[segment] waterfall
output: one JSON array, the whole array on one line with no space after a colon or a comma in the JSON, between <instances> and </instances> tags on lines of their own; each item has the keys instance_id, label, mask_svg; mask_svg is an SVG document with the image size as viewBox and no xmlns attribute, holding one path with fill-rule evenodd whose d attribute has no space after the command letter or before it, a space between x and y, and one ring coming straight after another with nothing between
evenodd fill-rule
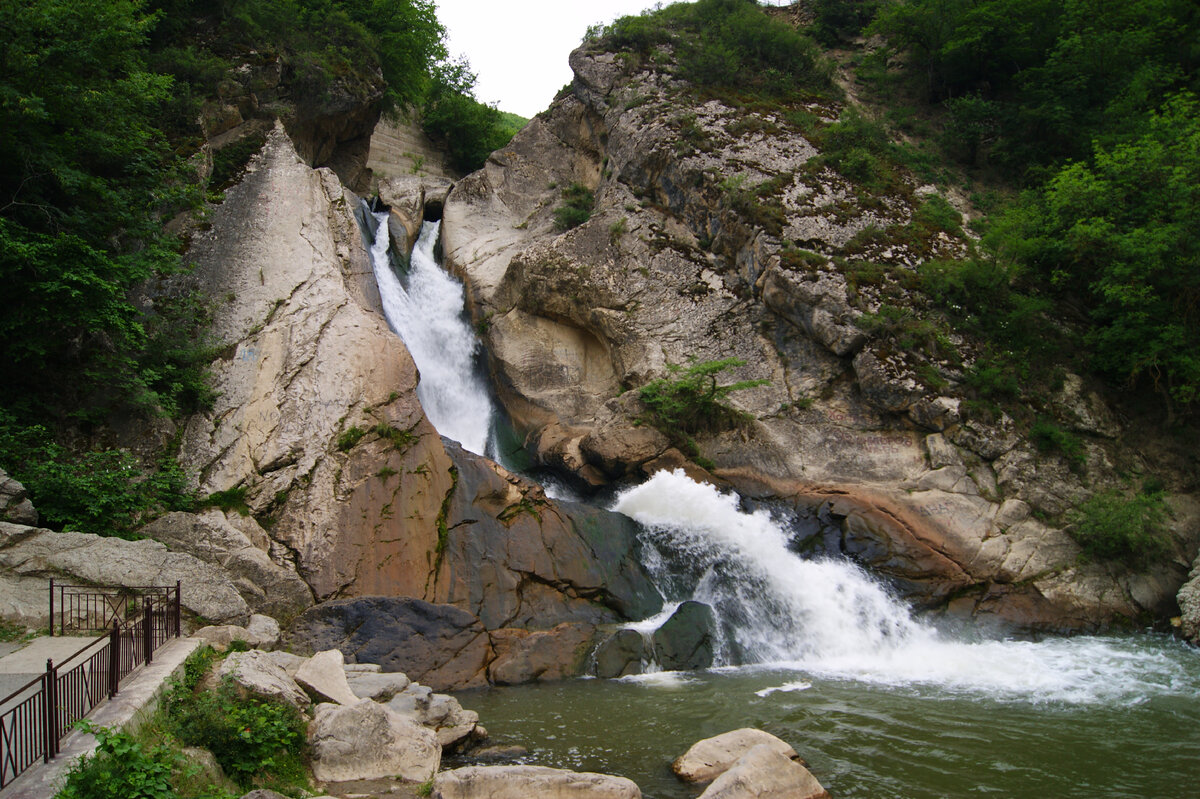
<instances>
[{"instance_id":1,"label":"waterfall","mask_svg":"<svg viewBox=\"0 0 1200 799\"><path fill-rule=\"evenodd\" d=\"M440 434L457 441L466 449L480 455L496 456L490 449L494 417L493 403L477 361L479 343L464 312L464 287L441 267L433 256L439 233L438 222L424 222L404 280L398 275L389 253L388 211L372 212L367 209L376 226L370 254L385 314L390 327L404 342L421 374L417 394L426 415Z\"/></svg>"},{"instance_id":2,"label":"waterfall","mask_svg":"<svg viewBox=\"0 0 1200 799\"><path fill-rule=\"evenodd\" d=\"M962 640L918 619L881 584L852 563L832 558L805 559L789 549L786 527L765 511L742 512L738 497L692 481L681 471L656 473L648 482L619 494L613 507L644 525L647 566L669 600L695 599L709 604L733 641L721 656L727 666L735 663L780 666L816 676L891 685L932 684L946 689L984 692L990 695L1086 702L1158 693L1180 681L1191 682L1171 662L1150 658L1111 638L1082 637L1041 641ZM794 690L791 683L776 690Z\"/></svg>"}]
</instances>

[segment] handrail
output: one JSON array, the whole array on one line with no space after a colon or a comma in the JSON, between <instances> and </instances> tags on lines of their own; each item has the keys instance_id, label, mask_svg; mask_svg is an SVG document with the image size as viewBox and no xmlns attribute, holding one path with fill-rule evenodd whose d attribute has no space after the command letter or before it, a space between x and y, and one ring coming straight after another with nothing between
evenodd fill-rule
<instances>
[{"instance_id":1,"label":"handrail","mask_svg":"<svg viewBox=\"0 0 1200 799\"><path fill-rule=\"evenodd\" d=\"M142 587L141 603L129 603L129 594L117 595L120 601L109 606L115 612L109 617L104 634L90 641L57 665L48 658L45 671L0 701L0 788L4 788L39 759L46 763L58 754L61 741L79 719L83 718L105 699L116 695L122 679L142 665L152 663L154 651L171 638L181 635L180 602L180 585L178 581L174 587ZM75 588L71 586L56 586L50 581L51 625L53 630L55 588ZM91 590L85 593L95 596L105 596L99 591Z\"/></svg>"}]
</instances>

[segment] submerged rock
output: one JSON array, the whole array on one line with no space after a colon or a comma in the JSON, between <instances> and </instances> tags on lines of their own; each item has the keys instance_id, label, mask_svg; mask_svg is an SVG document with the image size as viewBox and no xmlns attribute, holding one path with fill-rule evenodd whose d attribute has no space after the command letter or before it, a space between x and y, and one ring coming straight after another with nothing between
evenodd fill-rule
<instances>
[{"instance_id":1,"label":"submerged rock","mask_svg":"<svg viewBox=\"0 0 1200 799\"><path fill-rule=\"evenodd\" d=\"M472 766L439 773L435 779L431 796L435 799L528 799L532 797L545 797L549 799L641 799L641 791L633 782L625 778L586 772L579 772L536 766Z\"/></svg>"},{"instance_id":2,"label":"submerged rock","mask_svg":"<svg viewBox=\"0 0 1200 799\"><path fill-rule=\"evenodd\" d=\"M652 636L655 659L662 669L670 671L705 669L713 666L716 629L716 621L712 608L704 603L689 600L682 603L665 623Z\"/></svg>"}]
</instances>

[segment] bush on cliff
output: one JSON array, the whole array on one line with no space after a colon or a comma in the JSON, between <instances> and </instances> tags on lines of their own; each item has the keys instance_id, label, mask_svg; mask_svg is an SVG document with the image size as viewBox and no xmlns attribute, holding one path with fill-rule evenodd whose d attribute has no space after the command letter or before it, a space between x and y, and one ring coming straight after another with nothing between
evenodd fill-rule
<instances>
[{"instance_id":1,"label":"bush on cliff","mask_svg":"<svg viewBox=\"0 0 1200 799\"><path fill-rule=\"evenodd\" d=\"M1143 491L1132 497L1114 489L1094 494L1068 516L1073 526L1068 530L1089 558L1122 562L1136 568L1144 567L1168 554L1170 545L1165 526L1170 513L1161 491Z\"/></svg>"},{"instance_id":2,"label":"bush on cliff","mask_svg":"<svg viewBox=\"0 0 1200 799\"><path fill-rule=\"evenodd\" d=\"M699 454L692 435L729 429L745 422L750 418L746 413L729 405L726 399L734 392L767 384L766 380L745 380L723 385L718 384L717 377L721 372L745 365L741 359L727 358L719 360L694 363L688 366L668 364L667 369L672 376L651 381L639 390L639 397L646 409L643 419L666 435L676 446L680 446L693 455Z\"/></svg>"}]
</instances>

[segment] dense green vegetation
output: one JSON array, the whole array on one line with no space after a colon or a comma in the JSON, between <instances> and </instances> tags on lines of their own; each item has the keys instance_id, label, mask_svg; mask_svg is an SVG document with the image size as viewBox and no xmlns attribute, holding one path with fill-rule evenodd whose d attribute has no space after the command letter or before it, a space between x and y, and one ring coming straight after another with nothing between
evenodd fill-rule
<instances>
[{"instance_id":1,"label":"dense green vegetation","mask_svg":"<svg viewBox=\"0 0 1200 799\"><path fill-rule=\"evenodd\" d=\"M302 715L292 706L238 693L228 682L211 689L200 684L219 657L206 645L186 659L182 677L174 681L154 716L135 734L95 728L99 746L95 754L78 762L55 799L229 799L255 788L265 788L290 796L305 796L310 787L304 760L305 724ZM212 752L223 773L240 789L236 794L217 784L181 751L186 746L202 747Z\"/></svg>"},{"instance_id":2,"label":"dense green vegetation","mask_svg":"<svg viewBox=\"0 0 1200 799\"><path fill-rule=\"evenodd\" d=\"M972 262L929 270L931 294L989 335L997 352L1007 351L1010 370L1018 371L1045 354L1028 322L1051 304L1068 310L1076 368L1089 369L1108 378L1115 386L1153 391L1163 400L1169 422L1194 410L1200 395L1200 255L1194 235L1200 212L1200 116L1193 92L1200 90L1200 7L1188 0L1142 0L1126 3L1065 0L908 0L882 3L867 30L883 34L890 45L869 58L862 72L895 109L902 95L935 112L943 151L977 176L1024 190L1005 206L993 208L981 250ZM899 52L907 64L900 71L880 68ZM834 11L846 3L830 0L820 5Z\"/></svg>"},{"instance_id":3,"label":"dense green vegetation","mask_svg":"<svg viewBox=\"0 0 1200 799\"><path fill-rule=\"evenodd\" d=\"M830 63L822 56L819 46L807 35L785 22L770 17L752 0L700 0L694 3L676 3L641 15L624 17L589 32L588 39L600 47L625 53L651 63L659 60L658 47L673 47L677 75L702 91L772 99L833 95Z\"/></svg>"},{"instance_id":4,"label":"dense green vegetation","mask_svg":"<svg viewBox=\"0 0 1200 799\"><path fill-rule=\"evenodd\" d=\"M292 98L297 119L344 100L379 101L381 108L425 109L429 127L451 144L453 166L471 170L512 135L514 121L470 97L473 79L461 64L445 65L444 32L430 0L0 0L0 145L6 156L0 164L0 280L4 285L0 328L0 465L26 485L47 526L124 535L158 512L191 503L171 457L143 458L102 445L113 420L185 415L209 406L214 398L204 370L215 355L203 333L210 313L205 298L176 292L169 278L187 270L186 243L166 223L182 214L202 214L202 204L230 184L263 140L255 136L215 153L211 179L201 185L192 157L203 140L197 121L204 103L222 96L229 70L245 62L279 66L282 93Z\"/></svg>"},{"instance_id":5,"label":"dense green vegetation","mask_svg":"<svg viewBox=\"0 0 1200 799\"><path fill-rule=\"evenodd\" d=\"M595 197L593 192L581 184L573 183L562 190L563 204L557 207L554 212L555 226L557 230L564 231L579 226L589 219L594 209Z\"/></svg>"},{"instance_id":6,"label":"dense green vegetation","mask_svg":"<svg viewBox=\"0 0 1200 799\"><path fill-rule=\"evenodd\" d=\"M1068 530L1083 549L1086 557L1124 562L1137 567L1142 567L1169 554L1171 547L1164 527L1170 513L1161 491L1145 490L1131 497L1118 490L1108 490L1092 496L1070 514L1071 526Z\"/></svg>"}]
</instances>

